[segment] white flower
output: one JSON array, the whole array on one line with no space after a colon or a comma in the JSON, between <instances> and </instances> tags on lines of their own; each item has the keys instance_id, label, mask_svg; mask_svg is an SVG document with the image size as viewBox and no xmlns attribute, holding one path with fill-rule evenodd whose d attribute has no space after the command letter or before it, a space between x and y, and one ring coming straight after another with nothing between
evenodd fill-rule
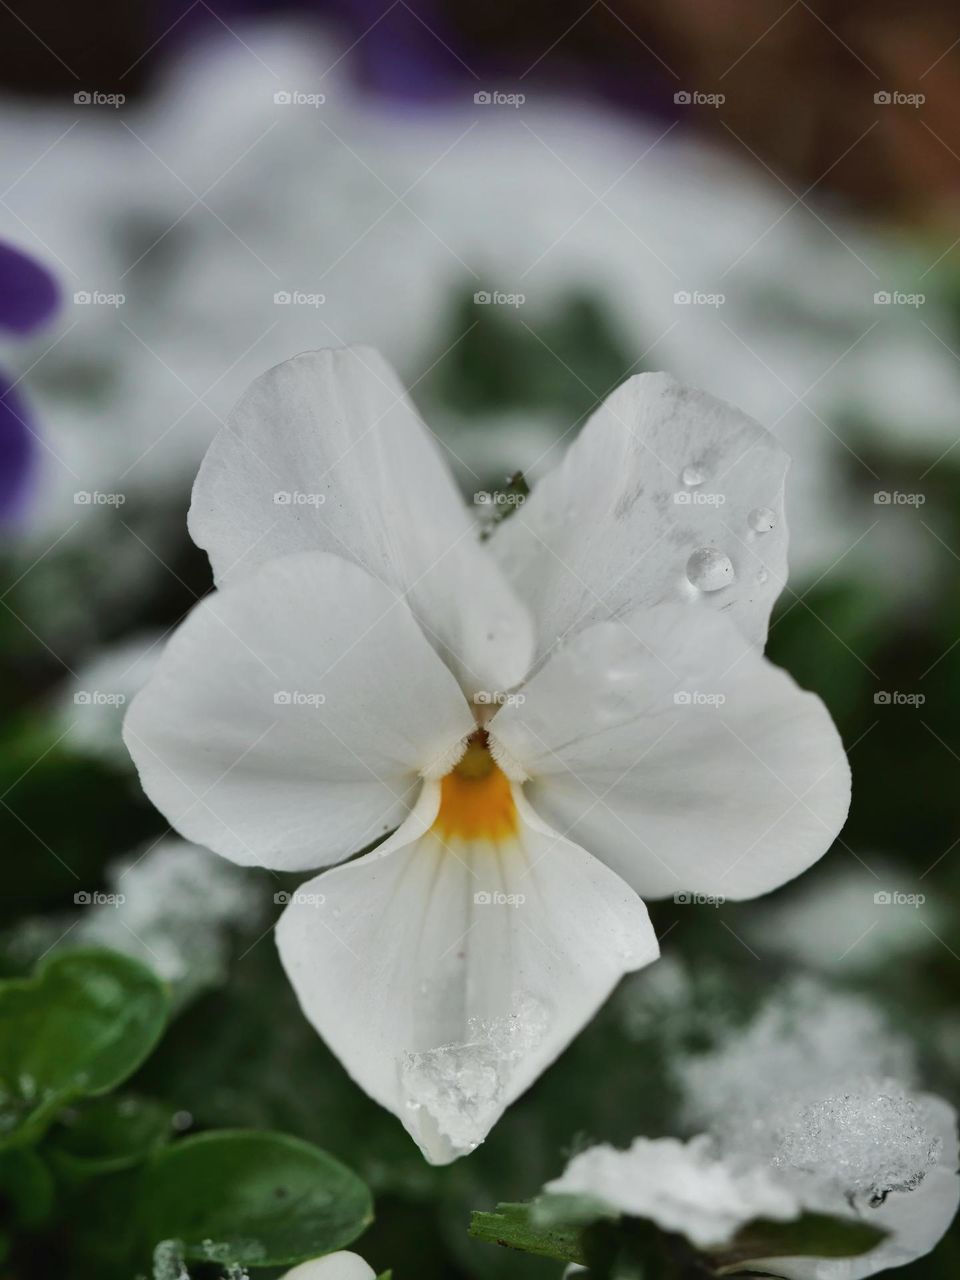
<instances>
[{"instance_id":1,"label":"white flower","mask_svg":"<svg viewBox=\"0 0 960 1280\"><path fill-rule=\"evenodd\" d=\"M846 815L850 777L839 739L822 704L761 656L769 613L785 576L784 453L760 427L730 407L659 374L631 378L594 414L558 469L482 544L433 442L388 366L369 349L312 352L280 365L255 382L207 454L194 489L190 531L210 555L218 585L178 630L128 716L124 733L148 794L181 834L237 862L291 871L330 866L393 832L375 851L312 880L294 895L277 928L281 956L306 1014L360 1085L401 1119L430 1161L445 1162L471 1149L594 1013L623 974L649 963L659 952L641 896L696 892L742 898L765 892L804 870L828 847Z\"/></svg>"},{"instance_id":2,"label":"white flower","mask_svg":"<svg viewBox=\"0 0 960 1280\"><path fill-rule=\"evenodd\" d=\"M858 1280L911 1262L931 1251L949 1228L960 1204L960 1192L957 1114L953 1107L935 1095L891 1092L871 1099L888 1132L883 1142L864 1099L857 1095L826 1100L814 1122L813 1138L820 1138L829 1151L830 1125L834 1126L833 1147L846 1145L852 1148L843 1164L847 1169L870 1156L885 1170L914 1158L918 1137L922 1137L925 1148L923 1165L914 1181L870 1200L866 1195L837 1187L835 1178L796 1180L807 1203L818 1211L858 1218L889 1233L875 1248L855 1257L840 1259L802 1257L754 1260L751 1269L794 1280ZM850 1118L863 1119L863 1129L858 1136Z\"/></svg>"},{"instance_id":3,"label":"white flower","mask_svg":"<svg viewBox=\"0 0 960 1280\"><path fill-rule=\"evenodd\" d=\"M847 1259L787 1258L752 1260L752 1269L794 1280L857 1280L928 1254L946 1231L959 1204L957 1113L944 1099L912 1089L915 1067L910 1045L888 1027L879 1010L857 995L831 992L816 983L799 980L771 998L747 1026L732 1033L712 1051L679 1062L678 1079L688 1120L707 1128L724 1159L759 1163L800 1196L806 1208L817 1212L858 1218L889 1233L869 1252Z\"/></svg>"},{"instance_id":4,"label":"white flower","mask_svg":"<svg viewBox=\"0 0 960 1280\"><path fill-rule=\"evenodd\" d=\"M554 1194L573 1194L591 1199L613 1213L649 1219L668 1232L684 1234L693 1245L703 1249L727 1244L741 1227L753 1219L793 1220L803 1211L798 1196L777 1181L772 1172L753 1165L738 1169L713 1154L711 1140L702 1135L685 1142L672 1138L650 1139L638 1136L625 1152L604 1144L589 1149L572 1158L562 1176L547 1184L544 1191Z\"/></svg>"},{"instance_id":5,"label":"white flower","mask_svg":"<svg viewBox=\"0 0 960 1280\"><path fill-rule=\"evenodd\" d=\"M375 1274L373 1270L359 1255L346 1251L340 1251L299 1264L284 1274L280 1280L374 1280Z\"/></svg>"}]
</instances>

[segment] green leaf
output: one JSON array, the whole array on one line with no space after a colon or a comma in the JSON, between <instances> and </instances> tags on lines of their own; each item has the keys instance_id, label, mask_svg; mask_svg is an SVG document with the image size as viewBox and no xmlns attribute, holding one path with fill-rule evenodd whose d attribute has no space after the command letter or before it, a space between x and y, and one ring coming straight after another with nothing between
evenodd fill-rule
<instances>
[{"instance_id":1,"label":"green leaf","mask_svg":"<svg viewBox=\"0 0 960 1280\"><path fill-rule=\"evenodd\" d=\"M746 1224L726 1248L711 1253L711 1259L719 1274L725 1274L753 1260L769 1258L804 1256L828 1258L844 1258L858 1256L875 1247L887 1233L870 1224L855 1220L808 1212L794 1221L782 1222L760 1219Z\"/></svg>"},{"instance_id":2,"label":"green leaf","mask_svg":"<svg viewBox=\"0 0 960 1280\"><path fill-rule=\"evenodd\" d=\"M563 1261L584 1264L587 1258L582 1232L579 1226L548 1225L537 1221L530 1203L501 1203L493 1212L474 1211L471 1217L469 1235L477 1240Z\"/></svg>"},{"instance_id":3,"label":"green leaf","mask_svg":"<svg viewBox=\"0 0 960 1280\"><path fill-rule=\"evenodd\" d=\"M54 1182L51 1173L41 1158L31 1149L14 1149L0 1153L0 1219L7 1225L13 1224L29 1229L42 1225L52 1212L55 1196Z\"/></svg>"},{"instance_id":4,"label":"green leaf","mask_svg":"<svg viewBox=\"0 0 960 1280\"><path fill-rule=\"evenodd\" d=\"M163 1103L131 1095L119 1095L97 1099L61 1116L60 1123L51 1134L45 1148L58 1171L77 1177L101 1175L130 1169L142 1163L171 1138L173 1109Z\"/></svg>"},{"instance_id":5,"label":"green leaf","mask_svg":"<svg viewBox=\"0 0 960 1280\"><path fill-rule=\"evenodd\" d=\"M246 1266L289 1266L345 1247L357 1238L373 1219L369 1189L353 1172L314 1145L278 1133L230 1130L204 1133L180 1141L160 1151L145 1167L140 1195L140 1222L148 1251L167 1239L181 1241L185 1258Z\"/></svg>"},{"instance_id":6,"label":"green leaf","mask_svg":"<svg viewBox=\"0 0 960 1280\"><path fill-rule=\"evenodd\" d=\"M33 979L12 979L0 982L0 1147L25 1145L37 1141L62 1107L79 1098L105 1093L120 1083L142 1063L160 1038L167 1017L167 997L163 985L147 968L130 958L106 951L80 950L55 954L39 967Z\"/></svg>"}]
</instances>

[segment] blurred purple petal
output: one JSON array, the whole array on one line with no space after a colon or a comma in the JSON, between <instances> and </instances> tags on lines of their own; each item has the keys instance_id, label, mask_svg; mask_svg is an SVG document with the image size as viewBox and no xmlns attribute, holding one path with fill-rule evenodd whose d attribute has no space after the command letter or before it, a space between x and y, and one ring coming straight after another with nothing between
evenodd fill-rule
<instances>
[{"instance_id":1,"label":"blurred purple petal","mask_svg":"<svg viewBox=\"0 0 960 1280\"><path fill-rule=\"evenodd\" d=\"M28 410L22 398L7 376L0 372L0 525L9 524L19 516L27 494L34 456L34 439L30 425Z\"/></svg>"},{"instance_id":2,"label":"blurred purple petal","mask_svg":"<svg viewBox=\"0 0 960 1280\"><path fill-rule=\"evenodd\" d=\"M0 243L0 329L24 335L47 321L55 310L59 300L59 292L55 280L41 264L8 244Z\"/></svg>"}]
</instances>

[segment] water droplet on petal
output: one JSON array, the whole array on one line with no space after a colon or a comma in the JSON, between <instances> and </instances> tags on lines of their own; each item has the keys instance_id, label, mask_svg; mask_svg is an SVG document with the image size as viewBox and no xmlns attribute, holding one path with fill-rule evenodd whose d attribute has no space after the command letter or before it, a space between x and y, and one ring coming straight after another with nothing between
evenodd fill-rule
<instances>
[{"instance_id":1,"label":"water droplet on petal","mask_svg":"<svg viewBox=\"0 0 960 1280\"><path fill-rule=\"evenodd\" d=\"M715 548L702 546L692 553L687 562L686 575L690 583L701 591L710 592L720 590L734 581L735 571L732 562L727 554Z\"/></svg>"},{"instance_id":2,"label":"water droplet on petal","mask_svg":"<svg viewBox=\"0 0 960 1280\"><path fill-rule=\"evenodd\" d=\"M688 487L694 487L703 484L706 477L704 471L699 467L695 465L689 465L683 468L681 475L682 483Z\"/></svg>"},{"instance_id":3,"label":"water droplet on petal","mask_svg":"<svg viewBox=\"0 0 960 1280\"><path fill-rule=\"evenodd\" d=\"M756 577L757 584L762 584L766 582L768 578L768 571L762 566L758 571Z\"/></svg>"},{"instance_id":4,"label":"water droplet on petal","mask_svg":"<svg viewBox=\"0 0 960 1280\"><path fill-rule=\"evenodd\" d=\"M748 516L748 523L751 529L758 533L767 533L774 529L777 523L776 513L770 507L758 507L751 510Z\"/></svg>"}]
</instances>

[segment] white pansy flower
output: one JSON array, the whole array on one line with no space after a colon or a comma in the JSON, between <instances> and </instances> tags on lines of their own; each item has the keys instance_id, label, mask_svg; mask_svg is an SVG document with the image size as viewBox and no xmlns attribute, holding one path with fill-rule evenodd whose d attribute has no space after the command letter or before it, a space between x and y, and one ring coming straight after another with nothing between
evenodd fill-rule
<instances>
[{"instance_id":1,"label":"white pansy flower","mask_svg":"<svg viewBox=\"0 0 960 1280\"><path fill-rule=\"evenodd\" d=\"M306 1014L362 1088L399 1117L430 1160L443 1163L471 1149L596 1011L623 974L648 964L659 952L641 897L692 891L741 898L763 893L806 869L828 847L846 815L850 778L839 738L822 704L761 656L768 618L785 573L784 454L764 430L732 408L659 374L633 377L596 412L557 471L483 544L432 440L387 364L366 348L308 353L275 368L255 382L207 453L194 490L190 531L210 556L218 586L174 634L151 680L132 705L124 733L148 794L182 835L238 862L292 872L332 866L392 832L377 849L301 886L277 926L280 954Z\"/></svg>"},{"instance_id":2,"label":"white pansy flower","mask_svg":"<svg viewBox=\"0 0 960 1280\"><path fill-rule=\"evenodd\" d=\"M667 1232L682 1234L700 1249L727 1244L741 1227L753 1219L793 1220L803 1211L799 1197L767 1171L755 1165L738 1168L716 1156L710 1139L703 1135L684 1142L674 1138L636 1138L628 1149L622 1151L605 1144L590 1148L573 1157L562 1175L545 1186L546 1193L582 1196L611 1213L648 1219Z\"/></svg>"},{"instance_id":3,"label":"white pansy flower","mask_svg":"<svg viewBox=\"0 0 960 1280\"><path fill-rule=\"evenodd\" d=\"M284 1274L280 1280L374 1280L375 1272L360 1256L348 1251L340 1251L299 1264Z\"/></svg>"}]
</instances>

